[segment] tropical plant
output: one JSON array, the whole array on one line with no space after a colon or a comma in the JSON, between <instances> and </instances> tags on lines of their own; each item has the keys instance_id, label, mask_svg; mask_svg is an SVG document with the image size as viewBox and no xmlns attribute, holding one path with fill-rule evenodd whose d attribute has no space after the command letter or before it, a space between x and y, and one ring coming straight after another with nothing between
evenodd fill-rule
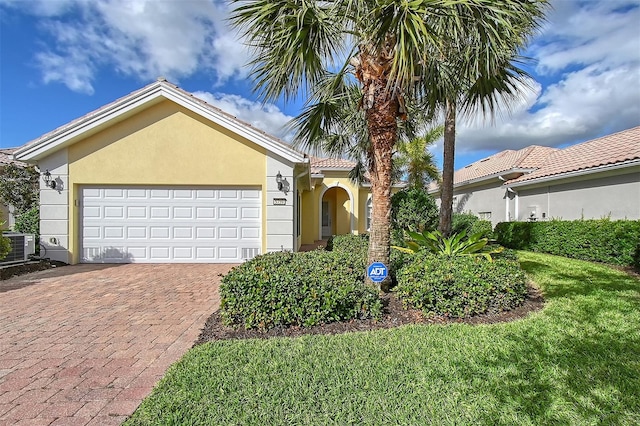
<instances>
[{"instance_id":1,"label":"tropical plant","mask_svg":"<svg viewBox=\"0 0 640 426\"><path fill-rule=\"evenodd\" d=\"M424 0L404 1L338 0L321 2L309 0L260 0L248 2L235 0L238 4L231 16L231 22L238 27L255 54L252 73L260 96L264 101L273 101L283 97L286 102L304 92L306 106L302 114L296 118L296 142L334 152L347 152L351 142L344 132L336 131L344 122L342 103L350 101L354 89L359 95L359 102L352 114L363 114L366 131L360 139L368 142L359 150L364 153L373 199L372 222L368 262L379 261L388 264L390 256L390 190L393 178L392 170L394 147L409 112L416 106L424 108L424 117L441 108L445 101L462 107L481 104L494 108L498 93L510 94L511 85L489 86L488 81L510 81L510 62L535 26L535 20L542 15L544 0ZM447 108L446 123L451 124L451 108ZM473 90L472 95L462 97L463 90ZM465 82L451 87L458 77ZM386 291L387 281L380 288Z\"/></svg>"},{"instance_id":2,"label":"tropical plant","mask_svg":"<svg viewBox=\"0 0 640 426\"><path fill-rule=\"evenodd\" d=\"M39 195L39 190L38 183L39 175L33 166L22 167L12 163L5 166L0 174L0 200L6 205L13 206L16 215L26 212L33 207L38 205Z\"/></svg>"},{"instance_id":3,"label":"tropical plant","mask_svg":"<svg viewBox=\"0 0 640 426\"><path fill-rule=\"evenodd\" d=\"M23 212L16 217L14 227L16 231L26 233L35 234L35 240L39 242L40 230L39 232L40 218L40 210L38 205L32 207L28 210Z\"/></svg>"},{"instance_id":4,"label":"tropical plant","mask_svg":"<svg viewBox=\"0 0 640 426\"><path fill-rule=\"evenodd\" d=\"M392 244L399 245L404 241L404 230L407 229L419 232L435 230L438 223L438 208L434 199L424 188L411 187L402 190L392 195L391 202Z\"/></svg>"},{"instance_id":5,"label":"tropical plant","mask_svg":"<svg viewBox=\"0 0 640 426\"><path fill-rule=\"evenodd\" d=\"M3 235L2 236L1 231L5 230L6 221L2 221L0 224L0 261L4 259L11 251L12 249L11 244L11 240Z\"/></svg>"},{"instance_id":6,"label":"tropical plant","mask_svg":"<svg viewBox=\"0 0 640 426\"><path fill-rule=\"evenodd\" d=\"M427 149L443 136L444 126L437 126L427 131L423 136L408 141L398 141L397 146L397 151L394 160L397 166L402 172L406 173L408 187L423 188L431 181L440 182L440 172L436 164L434 155Z\"/></svg>"},{"instance_id":7,"label":"tropical plant","mask_svg":"<svg viewBox=\"0 0 640 426\"><path fill-rule=\"evenodd\" d=\"M464 32L463 37L443 37L443 43L431 51L428 76L432 90L426 99L429 109L438 109L444 118L443 163L442 181L440 187L441 200L439 229L445 236L451 234L451 216L453 212L453 193L456 123L458 115L468 118L478 113L492 118L500 106L507 109L522 97L523 92L531 87L529 74L516 65L527 60L517 52L524 48L544 17L548 4L546 0L511 3L491 2L497 13L496 19L481 25L470 25L470 31ZM465 2L455 2L452 8L457 11L453 15L444 15L433 23L439 34L455 33L458 28L457 18L470 22L479 20ZM517 16L506 16L501 13L517 12Z\"/></svg>"},{"instance_id":8,"label":"tropical plant","mask_svg":"<svg viewBox=\"0 0 640 426\"><path fill-rule=\"evenodd\" d=\"M406 247L393 246L394 248L407 253L416 253L422 251L428 251L433 253L451 257L458 256L470 256L483 257L492 262L491 254L501 253L504 248L500 246L488 246L489 241L481 232L471 235L466 239L466 231L446 237L439 231L435 231L425 231L421 233L410 231L405 231L407 235L405 242Z\"/></svg>"}]
</instances>

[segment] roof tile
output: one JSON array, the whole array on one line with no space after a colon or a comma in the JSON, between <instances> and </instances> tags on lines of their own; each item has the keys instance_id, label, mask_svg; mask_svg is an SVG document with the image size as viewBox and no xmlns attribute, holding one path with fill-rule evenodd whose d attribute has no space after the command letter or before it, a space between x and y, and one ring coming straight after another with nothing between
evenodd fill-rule
<instances>
[{"instance_id":1,"label":"roof tile","mask_svg":"<svg viewBox=\"0 0 640 426\"><path fill-rule=\"evenodd\" d=\"M540 168L533 172L522 176L508 183L527 181L544 177L593 168L632 160L640 159L640 126L633 128L565 148L552 153Z\"/></svg>"}]
</instances>

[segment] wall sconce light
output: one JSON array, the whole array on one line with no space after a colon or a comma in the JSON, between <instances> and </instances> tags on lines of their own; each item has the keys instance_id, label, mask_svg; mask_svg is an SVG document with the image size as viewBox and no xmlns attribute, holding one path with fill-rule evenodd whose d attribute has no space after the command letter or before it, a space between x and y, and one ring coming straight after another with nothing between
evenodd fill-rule
<instances>
[{"instance_id":1,"label":"wall sconce light","mask_svg":"<svg viewBox=\"0 0 640 426\"><path fill-rule=\"evenodd\" d=\"M289 192L290 186L290 185L286 178L283 178L280 172L280 170L276 176L276 179L278 190L284 192L285 196Z\"/></svg>"},{"instance_id":2,"label":"wall sconce light","mask_svg":"<svg viewBox=\"0 0 640 426\"><path fill-rule=\"evenodd\" d=\"M52 179L51 174L48 169L41 175L43 176L43 180L46 186L52 189L56 189L56 181Z\"/></svg>"}]
</instances>

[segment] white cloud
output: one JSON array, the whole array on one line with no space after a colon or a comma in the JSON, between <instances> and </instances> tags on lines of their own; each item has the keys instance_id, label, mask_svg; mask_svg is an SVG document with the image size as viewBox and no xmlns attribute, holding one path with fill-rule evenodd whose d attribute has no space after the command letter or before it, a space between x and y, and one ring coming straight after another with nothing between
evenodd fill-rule
<instances>
[{"instance_id":1,"label":"white cloud","mask_svg":"<svg viewBox=\"0 0 640 426\"><path fill-rule=\"evenodd\" d=\"M225 19L228 15L227 4L220 1L206 0L180 1L135 0L110 0L98 1L76 0L39 0L32 2L9 1L3 3L39 17L41 33L47 37L45 50L36 54L36 61L41 70L45 83L57 81L63 83L72 90L87 93L93 93L92 84L100 67L111 67L125 75L133 76L141 80L149 80L161 75L173 81L199 73L208 74L220 83L235 77L244 77L248 74L243 65L248 61L247 51L242 42L228 27Z\"/></svg>"},{"instance_id":2,"label":"white cloud","mask_svg":"<svg viewBox=\"0 0 640 426\"><path fill-rule=\"evenodd\" d=\"M538 60L537 73L544 74L558 72L571 65L587 65L597 62L605 62L611 66L624 64L640 55L640 31L637 26L640 21L640 3L636 0L611 0L582 2L561 0L553 2L554 9L550 16L550 21L531 48Z\"/></svg>"},{"instance_id":3,"label":"white cloud","mask_svg":"<svg viewBox=\"0 0 640 426\"><path fill-rule=\"evenodd\" d=\"M293 117L286 115L276 106L272 104L264 104L252 101L237 95L221 93L199 92L192 93L197 97L218 108L242 120L247 122L271 135L287 140L291 140L291 135L286 133L284 127Z\"/></svg>"},{"instance_id":4,"label":"white cloud","mask_svg":"<svg viewBox=\"0 0 640 426\"><path fill-rule=\"evenodd\" d=\"M595 2L556 1L544 33L537 38L528 53L539 61L536 70L545 86L539 85L537 93L530 96L510 116L497 119L494 126L473 124L463 124L459 126L457 141L459 154L490 150L517 149L533 144L552 146L587 140L605 134L640 125L640 30L637 25L640 20L640 4L636 1L603 1Z\"/></svg>"}]
</instances>

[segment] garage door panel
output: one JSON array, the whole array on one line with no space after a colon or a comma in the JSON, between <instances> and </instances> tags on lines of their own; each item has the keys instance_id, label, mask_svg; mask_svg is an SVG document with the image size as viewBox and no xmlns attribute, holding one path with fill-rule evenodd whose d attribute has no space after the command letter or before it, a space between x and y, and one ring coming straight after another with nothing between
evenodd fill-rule
<instances>
[{"instance_id":1,"label":"garage door panel","mask_svg":"<svg viewBox=\"0 0 640 426\"><path fill-rule=\"evenodd\" d=\"M196 191L196 198L200 200L213 200L217 199L217 192L216 190L208 189L199 189L197 190Z\"/></svg>"},{"instance_id":2,"label":"garage door panel","mask_svg":"<svg viewBox=\"0 0 640 426\"><path fill-rule=\"evenodd\" d=\"M144 206L129 206L126 210L127 219L147 219L148 217L148 212L146 207Z\"/></svg>"},{"instance_id":3,"label":"garage door panel","mask_svg":"<svg viewBox=\"0 0 640 426\"><path fill-rule=\"evenodd\" d=\"M238 231L237 227L219 227L219 239L229 240L230 239L238 239Z\"/></svg>"},{"instance_id":4,"label":"garage door panel","mask_svg":"<svg viewBox=\"0 0 640 426\"><path fill-rule=\"evenodd\" d=\"M111 226L105 226L104 229L104 238L107 239L124 239L124 231L123 227L119 226L109 227Z\"/></svg>"},{"instance_id":5,"label":"garage door panel","mask_svg":"<svg viewBox=\"0 0 640 426\"><path fill-rule=\"evenodd\" d=\"M144 227L130 226L128 227L127 228L127 239L131 240L134 239L147 239L148 237L147 227Z\"/></svg>"},{"instance_id":6,"label":"garage door panel","mask_svg":"<svg viewBox=\"0 0 640 426\"><path fill-rule=\"evenodd\" d=\"M152 263L161 262L238 262L259 254L261 245L261 191L256 189L178 188L153 187L149 188L82 188L81 227L82 261L111 263L132 262Z\"/></svg>"},{"instance_id":7,"label":"garage door panel","mask_svg":"<svg viewBox=\"0 0 640 426\"><path fill-rule=\"evenodd\" d=\"M102 228L98 226L86 226L84 229L84 238L87 239L100 239L102 238L101 234L101 230Z\"/></svg>"},{"instance_id":8,"label":"garage door panel","mask_svg":"<svg viewBox=\"0 0 640 426\"><path fill-rule=\"evenodd\" d=\"M160 227L156 226L152 226L151 228L150 226L150 238L153 239L166 239L170 238L170 227L168 226L164 226Z\"/></svg>"},{"instance_id":9,"label":"garage door panel","mask_svg":"<svg viewBox=\"0 0 640 426\"><path fill-rule=\"evenodd\" d=\"M240 257L239 251L238 248L234 247L219 247L218 250L219 255L219 259L223 261L233 261L233 259L236 259Z\"/></svg>"},{"instance_id":10,"label":"garage door panel","mask_svg":"<svg viewBox=\"0 0 640 426\"><path fill-rule=\"evenodd\" d=\"M238 200L240 199L240 195L239 195L241 192L237 190L220 190L219 193L219 199L222 200Z\"/></svg>"},{"instance_id":11,"label":"garage door panel","mask_svg":"<svg viewBox=\"0 0 640 426\"><path fill-rule=\"evenodd\" d=\"M219 207L218 215L220 219L239 219L239 215L238 208L236 207L221 207L220 209Z\"/></svg>"},{"instance_id":12,"label":"garage door panel","mask_svg":"<svg viewBox=\"0 0 640 426\"><path fill-rule=\"evenodd\" d=\"M216 239L216 229L213 227L196 227L196 238L201 239Z\"/></svg>"},{"instance_id":13,"label":"garage door panel","mask_svg":"<svg viewBox=\"0 0 640 426\"><path fill-rule=\"evenodd\" d=\"M168 189L151 189L149 195L151 199L169 199L170 197L170 190Z\"/></svg>"},{"instance_id":14,"label":"garage door panel","mask_svg":"<svg viewBox=\"0 0 640 426\"><path fill-rule=\"evenodd\" d=\"M189 227L174 227L173 230L173 237L176 239L192 239L193 237L193 228Z\"/></svg>"},{"instance_id":15,"label":"garage door panel","mask_svg":"<svg viewBox=\"0 0 640 426\"><path fill-rule=\"evenodd\" d=\"M256 239L260 238L260 228L256 226L254 227L243 227L245 226L241 227L241 235L243 239Z\"/></svg>"},{"instance_id":16,"label":"garage door panel","mask_svg":"<svg viewBox=\"0 0 640 426\"><path fill-rule=\"evenodd\" d=\"M201 219L215 219L216 217L216 209L213 207L197 207L196 210L196 218Z\"/></svg>"},{"instance_id":17,"label":"garage door panel","mask_svg":"<svg viewBox=\"0 0 640 426\"><path fill-rule=\"evenodd\" d=\"M194 211L193 207L174 207L173 210L173 218L176 219L193 219L194 217Z\"/></svg>"},{"instance_id":18,"label":"garage door panel","mask_svg":"<svg viewBox=\"0 0 640 426\"><path fill-rule=\"evenodd\" d=\"M258 208L248 207L244 207L242 208L241 209L241 218L244 219L258 219L260 216L260 209Z\"/></svg>"},{"instance_id":19,"label":"garage door panel","mask_svg":"<svg viewBox=\"0 0 640 426\"><path fill-rule=\"evenodd\" d=\"M152 219L168 219L171 217L170 214L170 208L167 206L162 206L160 207L151 207L150 210L150 214L149 218Z\"/></svg>"},{"instance_id":20,"label":"garage door panel","mask_svg":"<svg viewBox=\"0 0 640 426\"><path fill-rule=\"evenodd\" d=\"M124 199L125 197L125 193L126 193L124 189L105 189L104 192L104 198L107 199Z\"/></svg>"},{"instance_id":21,"label":"garage door panel","mask_svg":"<svg viewBox=\"0 0 640 426\"><path fill-rule=\"evenodd\" d=\"M173 258L176 260L192 260L194 259L193 252L193 248L191 247L173 247Z\"/></svg>"}]
</instances>

